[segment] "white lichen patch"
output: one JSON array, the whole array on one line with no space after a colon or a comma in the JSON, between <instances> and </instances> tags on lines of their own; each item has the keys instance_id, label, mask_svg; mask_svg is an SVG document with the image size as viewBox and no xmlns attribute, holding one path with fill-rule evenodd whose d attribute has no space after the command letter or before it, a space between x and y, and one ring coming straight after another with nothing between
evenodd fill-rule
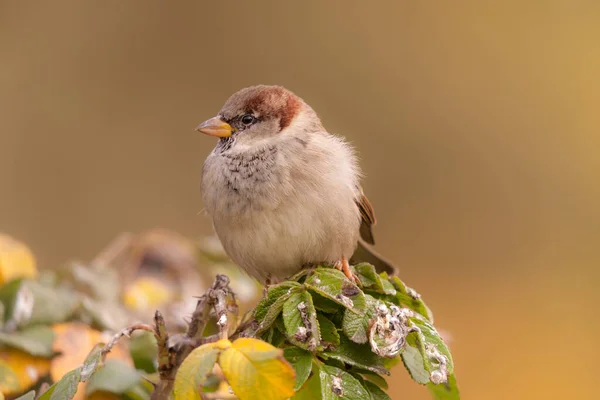
<instances>
[{"instance_id":1,"label":"white lichen patch","mask_svg":"<svg viewBox=\"0 0 600 400\"><path fill-rule=\"evenodd\" d=\"M343 396L344 392L342 384L342 380L340 377L334 376L332 378L332 392L339 397Z\"/></svg>"},{"instance_id":2,"label":"white lichen patch","mask_svg":"<svg viewBox=\"0 0 600 400\"><path fill-rule=\"evenodd\" d=\"M299 326L294 336L295 339L302 342L306 342L309 336L309 331L303 326Z\"/></svg>"},{"instance_id":3,"label":"white lichen patch","mask_svg":"<svg viewBox=\"0 0 600 400\"><path fill-rule=\"evenodd\" d=\"M416 300L421 298L421 295L413 289L409 287L406 287L408 295L412 297L412 298Z\"/></svg>"},{"instance_id":4,"label":"white lichen patch","mask_svg":"<svg viewBox=\"0 0 600 400\"><path fill-rule=\"evenodd\" d=\"M228 319L226 314L224 312L219 318L218 323L217 321L218 326L223 327L224 327L227 325Z\"/></svg>"},{"instance_id":5,"label":"white lichen patch","mask_svg":"<svg viewBox=\"0 0 600 400\"><path fill-rule=\"evenodd\" d=\"M406 308L400 308L394 305L389 307L380 301L376 308L373 322L369 331L369 340L372 351L380 356L390 358L396 357L406 344L406 336L415 329L408 325L408 318L413 316L413 312Z\"/></svg>"},{"instance_id":6,"label":"white lichen patch","mask_svg":"<svg viewBox=\"0 0 600 400\"><path fill-rule=\"evenodd\" d=\"M449 374L448 369L448 358L440 352L434 344L428 343L425 346L425 355L436 368L430 372L430 379L433 384L447 383Z\"/></svg>"},{"instance_id":7,"label":"white lichen patch","mask_svg":"<svg viewBox=\"0 0 600 400\"><path fill-rule=\"evenodd\" d=\"M317 285L321 284L321 280L317 277L314 278L314 283Z\"/></svg>"},{"instance_id":8,"label":"white lichen patch","mask_svg":"<svg viewBox=\"0 0 600 400\"><path fill-rule=\"evenodd\" d=\"M348 308L352 308L354 307L354 303L353 302L349 297L345 296L342 294L338 294L337 296L336 294L336 299L341 302L344 306Z\"/></svg>"}]
</instances>

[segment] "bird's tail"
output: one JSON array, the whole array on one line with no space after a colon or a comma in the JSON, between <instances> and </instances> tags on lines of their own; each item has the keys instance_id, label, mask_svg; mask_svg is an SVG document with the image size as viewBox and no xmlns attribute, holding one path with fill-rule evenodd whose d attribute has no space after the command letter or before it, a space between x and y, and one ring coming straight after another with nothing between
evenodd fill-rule
<instances>
[{"instance_id":1,"label":"bird's tail","mask_svg":"<svg viewBox=\"0 0 600 400\"><path fill-rule=\"evenodd\" d=\"M373 250L371 246L366 243L361 237L358 241L358 246L350 260L351 264L356 264L362 262L366 262L372 264L375 268L378 273L385 272L389 275L395 275L398 269L388 260Z\"/></svg>"}]
</instances>

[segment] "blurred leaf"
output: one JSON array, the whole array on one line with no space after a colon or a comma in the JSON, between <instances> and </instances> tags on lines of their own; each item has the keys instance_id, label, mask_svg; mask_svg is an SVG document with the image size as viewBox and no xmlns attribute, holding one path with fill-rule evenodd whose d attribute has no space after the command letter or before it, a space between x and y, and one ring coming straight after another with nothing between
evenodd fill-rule
<instances>
[{"instance_id":1,"label":"blurred leaf","mask_svg":"<svg viewBox=\"0 0 600 400\"><path fill-rule=\"evenodd\" d=\"M3 305L4 311L4 321L10 330L16 329L19 325L27 323L31 316L34 301L32 293L23 285L23 280L18 279L10 282L0 287L0 301Z\"/></svg>"},{"instance_id":2,"label":"blurred leaf","mask_svg":"<svg viewBox=\"0 0 600 400\"><path fill-rule=\"evenodd\" d=\"M378 386L372 382L368 381L364 381L364 386L367 391L371 394L371 399L374 400L391 400L391 398Z\"/></svg>"},{"instance_id":3,"label":"blurred leaf","mask_svg":"<svg viewBox=\"0 0 600 400\"><path fill-rule=\"evenodd\" d=\"M312 375L307 381L305 385L290 399L292 400L314 400L321 399L321 383L320 378L318 372ZM368 398L363 400L369 400Z\"/></svg>"},{"instance_id":4,"label":"blurred leaf","mask_svg":"<svg viewBox=\"0 0 600 400\"><path fill-rule=\"evenodd\" d=\"M284 350L284 356L287 361L291 364L295 371L296 375L296 382L294 390L299 390L304 384L308 378L312 369L313 355L309 352L305 350L298 348L291 347Z\"/></svg>"},{"instance_id":5,"label":"blurred leaf","mask_svg":"<svg viewBox=\"0 0 600 400\"><path fill-rule=\"evenodd\" d=\"M320 344L321 339L320 334L319 327L316 316L316 310L312 302L312 297L308 292L293 293L286 301L283 306L283 320L287 336L289 341L297 346L307 350L314 351Z\"/></svg>"},{"instance_id":6,"label":"blurred leaf","mask_svg":"<svg viewBox=\"0 0 600 400\"><path fill-rule=\"evenodd\" d=\"M211 373L219 355L222 350L212 343L201 346L193 350L186 358L178 369L174 385L174 393L176 399L200 399L199 390L205 382Z\"/></svg>"},{"instance_id":7,"label":"blurred leaf","mask_svg":"<svg viewBox=\"0 0 600 400\"><path fill-rule=\"evenodd\" d=\"M52 348L54 337L54 333L49 327L43 326L33 326L14 333L6 333L0 332L0 344L25 351L25 352L35 356L50 357L54 354Z\"/></svg>"},{"instance_id":8,"label":"blurred leaf","mask_svg":"<svg viewBox=\"0 0 600 400\"><path fill-rule=\"evenodd\" d=\"M21 396L15 399L16 400L35 400L35 391L32 390ZM1 400L3 398L1 397L0 397Z\"/></svg>"},{"instance_id":9,"label":"blurred leaf","mask_svg":"<svg viewBox=\"0 0 600 400\"><path fill-rule=\"evenodd\" d=\"M438 384L428 383L427 386L430 392L435 400L460 400L460 394L455 377L452 373L448 378L448 382Z\"/></svg>"},{"instance_id":10,"label":"blurred leaf","mask_svg":"<svg viewBox=\"0 0 600 400\"><path fill-rule=\"evenodd\" d=\"M320 384L321 388L321 400L337 400L341 399L350 400L361 400L370 399L370 395L357 379L350 374L336 367L326 365L322 365L319 371Z\"/></svg>"},{"instance_id":11,"label":"blurred leaf","mask_svg":"<svg viewBox=\"0 0 600 400\"><path fill-rule=\"evenodd\" d=\"M306 280L305 283L310 290L314 291L320 295L341 305L355 313L361 315L365 306L365 300L363 292L340 271L333 268L318 267Z\"/></svg>"},{"instance_id":12,"label":"blurred leaf","mask_svg":"<svg viewBox=\"0 0 600 400\"><path fill-rule=\"evenodd\" d=\"M81 375L81 381L84 382L88 380L102 365L102 351L105 345L101 344L96 344L92 349L84 361L82 366Z\"/></svg>"},{"instance_id":13,"label":"blurred leaf","mask_svg":"<svg viewBox=\"0 0 600 400\"><path fill-rule=\"evenodd\" d=\"M321 335L322 345L329 347L334 347L340 345L340 336L338 332L337 328L332 321L322 314L317 314L317 318Z\"/></svg>"},{"instance_id":14,"label":"blurred leaf","mask_svg":"<svg viewBox=\"0 0 600 400\"><path fill-rule=\"evenodd\" d=\"M127 324L130 317L120 303L114 302L103 302L87 297L83 297L81 303L83 318L87 318L88 321L101 329L117 331Z\"/></svg>"},{"instance_id":15,"label":"blurred leaf","mask_svg":"<svg viewBox=\"0 0 600 400\"><path fill-rule=\"evenodd\" d=\"M48 374L50 366L50 360L42 357L34 356L19 350L8 348L0 351L0 365L10 366L10 370L16 375L19 386L15 391L9 391L4 387L2 383L4 376L0 371L0 391L8 395L12 395L20 393L34 385L42 377Z\"/></svg>"},{"instance_id":16,"label":"blurred leaf","mask_svg":"<svg viewBox=\"0 0 600 400\"><path fill-rule=\"evenodd\" d=\"M18 278L37 278L37 270L35 258L27 246L21 242L16 240L9 236L0 233L0 284L5 283Z\"/></svg>"},{"instance_id":17,"label":"blurred leaf","mask_svg":"<svg viewBox=\"0 0 600 400\"><path fill-rule=\"evenodd\" d=\"M91 376L86 387L86 395L88 396L97 391L108 392L118 394L122 394L140 382L141 376L136 370L122 361L117 359L110 360L107 360L104 366Z\"/></svg>"},{"instance_id":18,"label":"blurred leaf","mask_svg":"<svg viewBox=\"0 0 600 400\"><path fill-rule=\"evenodd\" d=\"M117 271L104 265L90 265L74 264L71 268L71 272L78 289L83 292L88 294L93 298L102 302L111 303L119 303L122 286L121 288L121 282Z\"/></svg>"},{"instance_id":19,"label":"blurred leaf","mask_svg":"<svg viewBox=\"0 0 600 400\"><path fill-rule=\"evenodd\" d=\"M368 332L372 322L373 316L376 310L378 300L369 295L365 295L365 302L366 304L363 315L359 316L354 313L346 312L345 311L342 323L342 329L346 336L355 343L366 343L368 340Z\"/></svg>"},{"instance_id":20,"label":"blurred leaf","mask_svg":"<svg viewBox=\"0 0 600 400\"><path fill-rule=\"evenodd\" d=\"M135 367L148 373L156 372L157 344L155 336L149 332L141 332L133 335L129 343L129 351L134 363Z\"/></svg>"},{"instance_id":21,"label":"blurred leaf","mask_svg":"<svg viewBox=\"0 0 600 400\"><path fill-rule=\"evenodd\" d=\"M324 352L323 355L329 358L334 359L353 366L380 374L389 375L389 371L384 367L384 359L378 356L372 352L370 346L366 344L357 344L342 336L340 339L340 345L333 350Z\"/></svg>"},{"instance_id":22,"label":"blurred leaf","mask_svg":"<svg viewBox=\"0 0 600 400\"><path fill-rule=\"evenodd\" d=\"M94 353L94 347L99 343L104 341L102 332L95 330L84 324L75 322L56 324L52 327L55 334L55 340L53 346L54 351L61 354L52 358L50 372L52 380L57 381L67 372L83 364L88 357L93 357ZM129 353L126 348L122 343L117 343L107 355L107 359L118 359L131 364ZM82 376L87 377L87 372ZM92 362L93 358L88 360Z\"/></svg>"},{"instance_id":23,"label":"blurred leaf","mask_svg":"<svg viewBox=\"0 0 600 400\"><path fill-rule=\"evenodd\" d=\"M265 342L250 338L240 338L235 341L232 346L224 350L219 357L219 363L226 378L236 395L242 400L286 400L294 394L295 378L294 368L284 359L282 351Z\"/></svg>"},{"instance_id":24,"label":"blurred leaf","mask_svg":"<svg viewBox=\"0 0 600 400\"><path fill-rule=\"evenodd\" d=\"M271 294L271 288L269 291L266 299L261 300L256 309L256 318L260 323L259 332L266 330L271 326L281 312L282 312L284 303L295 293L301 292L302 286L294 282L285 282L285 284L278 285L276 289L275 288Z\"/></svg>"},{"instance_id":25,"label":"blurred leaf","mask_svg":"<svg viewBox=\"0 0 600 400\"><path fill-rule=\"evenodd\" d=\"M140 311L152 309L155 309L173 300L174 294L170 287L163 282L153 277L139 277L124 290L123 299L124 304L131 310Z\"/></svg>"},{"instance_id":26,"label":"blurred leaf","mask_svg":"<svg viewBox=\"0 0 600 400\"><path fill-rule=\"evenodd\" d=\"M13 370L9 364L2 360L0 360L0 393L4 393L8 395L18 393L23 390L20 385L18 376Z\"/></svg>"},{"instance_id":27,"label":"blurred leaf","mask_svg":"<svg viewBox=\"0 0 600 400\"><path fill-rule=\"evenodd\" d=\"M37 282L31 281L25 281L24 284L31 292L34 298L34 305L29 323L34 324L51 324L67 320L74 312L79 303L78 296L72 293L71 289L61 288L55 288L44 286Z\"/></svg>"},{"instance_id":28,"label":"blurred leaf","mask_svg":"<svg viewBox=\"0 0 600 400\"><path fill-rule=\"evenodd\" d=\"M81 366L67 373L38 398L38 400L71 400L75 395L77 391L80 380Z\"/></svg>"},{"instance_id":29,"label":"blurred leaf","mask_svg":"<svg viewBox=\"0 0 600 400\"><path fill-rule=\"evenodd\" d=\"M433 316L430 310L423 301L420 295L414 289L407 287L397 276L393 276L389 278L389 280L397 291L396 296L388 296L387 298L395 304L399 306L404 306L418 313L433 323ZM384 272L383 276L386 276Z\"/></svg>"}]
</instances>

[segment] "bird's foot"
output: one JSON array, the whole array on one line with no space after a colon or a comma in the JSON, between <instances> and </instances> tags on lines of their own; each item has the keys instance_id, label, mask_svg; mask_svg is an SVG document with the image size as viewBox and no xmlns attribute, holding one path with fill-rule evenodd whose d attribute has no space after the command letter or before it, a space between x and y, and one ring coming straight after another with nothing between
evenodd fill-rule
<instances>
[{"instance_id":1,"label":"bird's foot","mask_svg":"<svg viewBox=\"0 0 600 400\"><path fill-rule=\"evenodd\" d=\"M334 264L335 268L343 272L348 279L352 282L360 286L360 281L357 276L353 273L351 269L347 258L342 256L341 260L338 261Z\"/></svg>"}]
</instances>

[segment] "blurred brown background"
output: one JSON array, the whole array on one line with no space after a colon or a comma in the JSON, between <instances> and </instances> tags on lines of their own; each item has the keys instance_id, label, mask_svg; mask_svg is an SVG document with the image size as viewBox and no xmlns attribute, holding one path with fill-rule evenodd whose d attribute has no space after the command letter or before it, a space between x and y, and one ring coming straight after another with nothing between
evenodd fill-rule
<instances>
[{"instance_id":1,"label":"blurred brown background","mask_svg":"<svg viewBox=\"0 0 600 400\"><path fill-rule=\"evenodd\" d=\"M365 188L376 209L378 249L402 265L401 278L421 292L437 316L437 324L450 333L463 399L597 399L598 319L600 269L600 23L600 2L574 1L437 2L391 1L385 6L356 2L271 2L198 2L112 1L96 2L0 2L0 229L30 244L44 267L53 267L70 258L90 258L118 233L160 226L198 237L212 231L203 215L198 183L202 163L215 141L192 132L197 123L215 114L229 94L242 87L259 83L280 83L299 93L320 113L328 130L346 135L359 149L366 175ZM394 371L392 399L427 399L427 391L408 380L401 366Z\"/></svg>"}]
</instances>

